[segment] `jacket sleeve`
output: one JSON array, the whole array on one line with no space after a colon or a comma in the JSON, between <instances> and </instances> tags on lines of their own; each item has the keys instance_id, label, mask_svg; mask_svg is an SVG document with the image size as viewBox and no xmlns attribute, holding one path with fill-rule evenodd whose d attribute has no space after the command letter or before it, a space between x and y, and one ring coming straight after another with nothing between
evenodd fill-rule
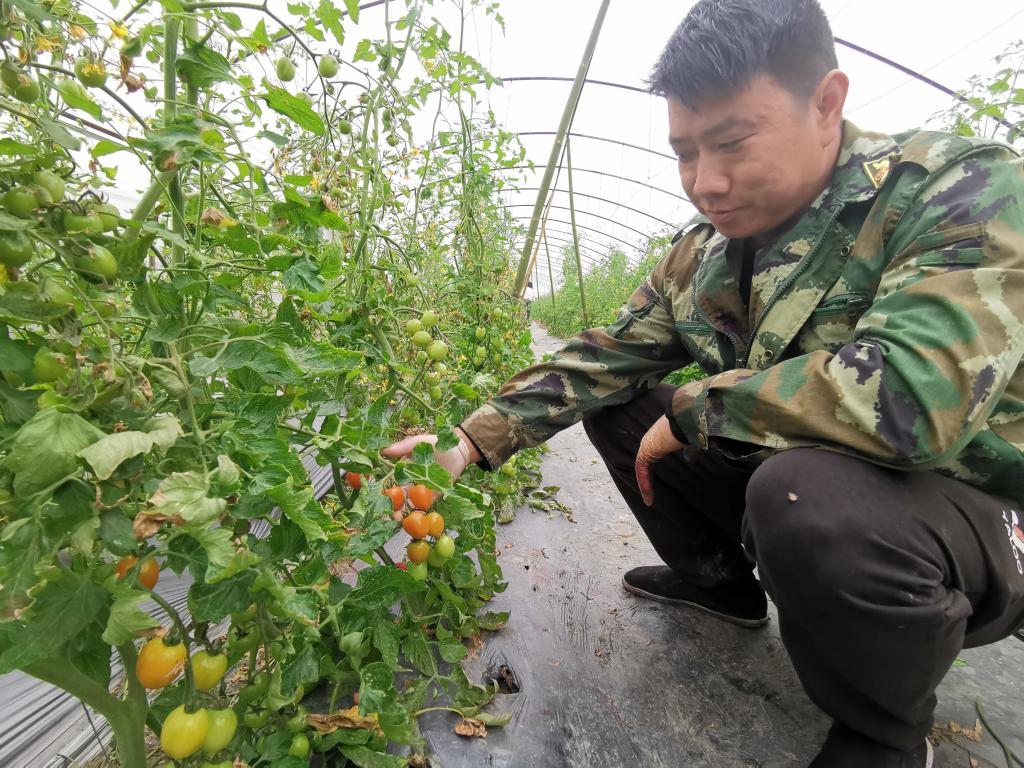
<instances>
[{"instance_id":1,"label":"jacket sleeve","mask_svg":"<svg viewBox=\"0 0 1024 768\"><path fill-rule=\"evenodd\" d=\"M497 468L519 449L537 445L580 420L607 407L630 401L656 384L669 373L692 362L677 333L672 315L670 298L666 294L666 275L675 259L691 251L685 238L660 262L651 275L632 295L611 326L584 331L573 338L549 360L527 368L515 375L502 386L498 394L464 420L460 425L481 452L490 468Z\"/></svg>"},{"instance_id":2,"label":"jacket sleeve","mask_svg":"<svg viewBox=\"0 0 1024 768\"><path fill-rule=\"evenodd\" d=\"M890 236L889 249L895 254L884 270L874 302L856 326L854 340L833 354L820 351L785 360L764 371L733 370L679 388L672 404L672 418L692 443L717 442L730 454L736 440L771 450L811 445L851 453L895 468L930 468L954 458L981 429L1015 373L1024 350L1024 173L1020 157L1005 147L992 146L975 152L925 181Z\"/></svg>"}]
</instances>

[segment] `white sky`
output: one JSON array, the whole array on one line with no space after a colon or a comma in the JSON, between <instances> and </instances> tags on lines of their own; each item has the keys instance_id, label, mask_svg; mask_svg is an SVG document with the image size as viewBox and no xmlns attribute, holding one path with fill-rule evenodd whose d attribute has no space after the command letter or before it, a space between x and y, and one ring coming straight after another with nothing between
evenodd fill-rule
<instances>
[{"instance_id":1,"label":"white sky","mask_svg":"<svg viewBox=\"0 0 1024 768\"><path fill-rule=\"evenodd\" d=\"M665 104L654 96L589 84L584 90L572 131L636 145L645 150L581 138L572 142L577 214L586 254L605 253L610 245L637 244L644 234L676 228L692 216L693 208L683 199L674 160L648 151L668 154ZM993 57L1024 34L1024 8L1019 0L972 0L967 13L961 0L822 0L836 35L899 62L954 89L963 87L969 75L994 73ZM499 77L534 76L574 77L601 0L505 0L499 9L507 24L504 33L478 8L466 28L466 49ZM663 0L612 0L588 77L641 87L662 47L693 3ZM949 106L949 96L846 47L838 46L840 67L851 76L847 115L864 128L893 132L925 124L930 115ZM522 132L556 130L571 82L510 82L485 97L506 129ZM350 54L358 39L383 37L383 5L363 11L359 25L346 23L347 40L342 54ZM538 170L523 186L538 187L554 136L523 136L522 140ZM516 216L529 217L537 191L523 190L503 196ZM454 36L458 34L457 14L448 0L436 0L425 12L439 17ZM633 179L663 189L664 193L626 181L586 172L583 168ZM550 223L552 238L567 237L568 224ZM417 144L428 140L422 121L413 122ZM287 18L287 0L270 0L270 7ZM145 114L145 101L140 92L129 100ZM568 210L553 210L552 219L570 220ZM553 204L568 207L567 194L559 193ZM89 0L94 7L109 8L109 0ZM395 0L395 18L405 4ZM564 171L557 187L567 187ZM330 39L318 51L335 47ZM255 16L242 12L247 24Z\"/></svg>"}]
</instances>

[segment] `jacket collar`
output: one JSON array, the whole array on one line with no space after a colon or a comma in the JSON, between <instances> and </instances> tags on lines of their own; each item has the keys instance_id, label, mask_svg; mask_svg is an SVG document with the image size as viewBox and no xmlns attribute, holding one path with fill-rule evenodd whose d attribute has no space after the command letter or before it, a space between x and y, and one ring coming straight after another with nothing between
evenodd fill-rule
<instances>
[{"instance_id":1,"label":"jacket collar","mask_svg":"<svg viewBox=\"0 0 1024 768\"><path fill-rule=\"evenodd\" d=\"M842 142L829 190L835 197L844 202L862 202L875 196L898 160L899 147L893 138L885 134L864 131L848 120L844 120L842 127Z\"/></svg>"}]
</instances>

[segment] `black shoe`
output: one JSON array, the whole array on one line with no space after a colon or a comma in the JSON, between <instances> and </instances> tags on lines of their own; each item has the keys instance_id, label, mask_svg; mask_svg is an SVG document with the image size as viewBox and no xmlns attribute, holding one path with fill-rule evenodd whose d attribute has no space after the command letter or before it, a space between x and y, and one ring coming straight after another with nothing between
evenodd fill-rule
<instances>
[{"instance_id":1,"label":"black shoe","mask_svg":"<svg viewBox=\"0 0 1024 768\"><path fill-rule=\"evenodd\" d=\"M832 728L819 754L810 764L809 768L931 768L933 764L933 752L930 742L926 739L914 749L905 751L886 746L870 739L840 724L836 723Z\"/></svg>"},{"instance_id":2,"label":"black shoe","mask_svg":"<svg viewBox=\"0 0 1024 768\"><path fill-rule=\"evenodd\" d=\"M644 598L664 603L694 607L737 625L750 628L762 627L768 623L766 595L754 575L749 573L735 582L712 588L701 588L681 579L669 566L645 566L632 569L624 574L622 581L623 587L629 592Z\"/></svg>"}]
</instances>

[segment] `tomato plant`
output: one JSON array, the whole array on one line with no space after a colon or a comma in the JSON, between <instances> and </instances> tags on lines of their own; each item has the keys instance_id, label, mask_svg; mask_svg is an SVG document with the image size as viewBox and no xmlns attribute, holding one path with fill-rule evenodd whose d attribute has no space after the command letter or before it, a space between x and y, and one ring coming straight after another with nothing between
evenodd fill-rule
<instances>
[{"instance_id":1,"label":"tomato plant","mask_svg":"<svg viewBox=\"0 0 1024 768\"><path fill-rule=\"evenodd\" d=\"M257 762L261 738L288 747L304 692L319 686L360 694L361 748L371 761L417 739L415 719L423 704L394 681L400 670L413 668L438 693L483 706L490 692L440 668L436 661L461 658L463 639L500 626L506 615L487 612L488 600L503 588L495 543L495 498L495 478L472 468L454 482L426 445L399 461L384 459L379 450L410 431L429 429L443 451L455 446L453 427L530 358L525 316L514 297L507 255L519 233L502 213L496 169L520 164L525 152L516 138L473 102L495 78L453 41L425 2L413 0L376 36L360 25L356 3L296 1L277 11L250 3L132 2L100 20L87 2L3 3L4 45L0 48L0 559L0 675L17 668L70 692L108 720L122 766L145 765L145 728L163 720L162 744L172 758L203 752L216 761L229 746L241 760ZM403 508L408 485L420 536L432 536L444 567L428 573L431 543L414 541L406 569L396 568L384 547L399 528L391 515ZM189 577L186 611L174 608L154 587L161 569ZM487 359L473 365L474 328L489 329ZM232 699L218 683L235 663L245 679ZM343 763L349 745L323 737L325 761ZM334 487L313 481L299 456L313 456ZM423 133L438 106L445 114L445 129ZM443 559L445 531L458 536L456 552ZM230 615L226 640L216 636Z\"/></svg>"}]
</instances>

